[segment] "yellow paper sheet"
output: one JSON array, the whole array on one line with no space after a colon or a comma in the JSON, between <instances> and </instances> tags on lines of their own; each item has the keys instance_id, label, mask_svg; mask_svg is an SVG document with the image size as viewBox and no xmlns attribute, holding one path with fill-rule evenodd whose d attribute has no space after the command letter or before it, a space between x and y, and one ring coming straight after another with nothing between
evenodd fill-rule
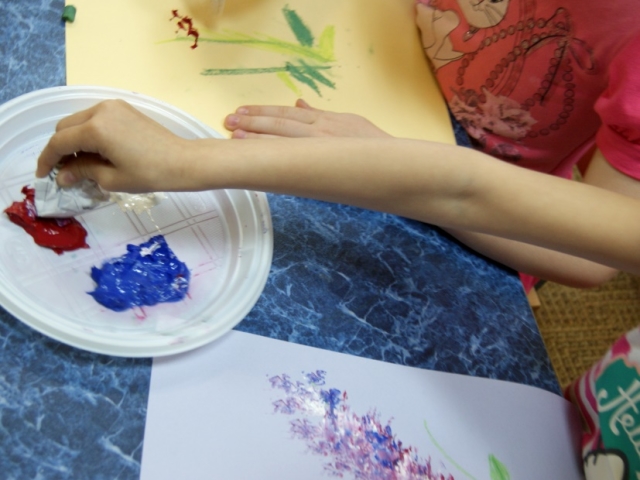
<instances>
[{"instance_id":1,"label":"yellow paper sheet","mask_svg":"<svg viewBox=\"0 0 640 480\"><path fill-rule=\"evenodd\" d=\"M302 97L315 107L328 110L357 113L364 116L392 135L454 143L454 138L445 105L423 53L415 25L413 0L227 0L223 15L215 15L208 0L73 0L77 10L76 22L66 24L67 84L109 86L135 91L158 98L185 110L223 134L227 133L221 124L225 115L246 104L293 105L296 99ZM198 48L191 48L195 39L183 21L181 29L177 22L185 15L190 17L199 35ZM175 9L180 17L172 18Z\"/></svg>"}]
</instances>

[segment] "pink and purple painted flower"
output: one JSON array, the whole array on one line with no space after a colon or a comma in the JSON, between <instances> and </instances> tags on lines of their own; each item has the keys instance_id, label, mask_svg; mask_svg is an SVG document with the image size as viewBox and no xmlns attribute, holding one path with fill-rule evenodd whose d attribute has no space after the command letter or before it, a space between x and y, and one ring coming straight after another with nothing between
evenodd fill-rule
<instances>
[{"instance_id":1,"label":"pink and purple painted flower","mask_svg":"<svg viewBox=\"0 0 640 480\"><path fill-rule=\"evenodd\" d=\"M396 437L389 422L381 423L379 414L373 409L363 415L352 412L348 402L347 392L327 387L325 382L326 372L320 370L304 374L304 381L294 381L286 374L270 377L271 386L283 392L285 397L273 402L274 412L294 417L290 422L290 432L294 438L304 441L311 452L326 458L325 471L330 475L342 478L348 476L355 479L408 480L418 479L435 480L455 480L451 474L436 471L430 459L419 458L415 447L405 446Z\"/></svg>"}]
</instances>

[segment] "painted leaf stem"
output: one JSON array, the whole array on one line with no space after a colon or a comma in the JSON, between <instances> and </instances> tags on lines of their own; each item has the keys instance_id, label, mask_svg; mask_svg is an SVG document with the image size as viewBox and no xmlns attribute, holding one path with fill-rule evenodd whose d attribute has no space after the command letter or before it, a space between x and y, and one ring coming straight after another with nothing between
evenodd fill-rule
<instances>
[{"instance_id":1,"label":"painted leaf stem","mask_svg":"<svg viewBox=\"0 0 640 480\"><path fill-rule=\"evenodd\" d=\"M333 68L335 29L332 25L323 29L317 41L312 31L295 11L286 6L281 11L297 42L290 41L259 33L252 35L234 31L228 31L217 33L209 33L205 36L198 31L190 17L182 16L174 9L171 20L177 23L179 37L159 42L160 44L172 42L190 42L192 50L203 44L235 45L267 51L286 57L283 64L271 67L209 68L202 70L200 74L206 76L276 74L286 87L300 95L300 91L295 82L308 87L321 97L321 87L335 89L337 85L326 75Z\"/></svg>"}]
</instances>

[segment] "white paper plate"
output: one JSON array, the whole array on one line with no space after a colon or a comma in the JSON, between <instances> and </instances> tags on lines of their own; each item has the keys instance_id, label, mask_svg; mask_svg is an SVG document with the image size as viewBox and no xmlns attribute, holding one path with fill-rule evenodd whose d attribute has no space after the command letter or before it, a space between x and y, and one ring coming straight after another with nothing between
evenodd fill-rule
<instances>
[{"instance_id":1,"label":"white paper plate","mask_svg":"<svg viewBox=\"0 0 640 480\"><path fill-rule=\"evenodd\" d=\"M195 193L171 193L147 215L121 211L118 206L111 204L76 217L88 231L87 242L91 247L58 255L51 250L37 246L24 230L11 222L4 213L0 222L0 302L6 310L31 327L64 343L90 351L120 356L144 357L174 354L196 348L221 336L242 320L254 305L264 288L272 260L273 242L270 212L265 194L241 190L220 190ZM168 104L140 94L102 87L73 86L47 89L26 94L0 106L0 207L6 208L14 201L22 200L21 188L33 181L37 157L61 118L109 98L123 99L184 138L222 137L200 121ZM192 273L188 298L182 301L120 312L114 312L100 305L88 294L95 286L89 275L92 265L101 266L104 260L123 255L127 244L140 244L159 232L156 225L180 260L186 263Z\"/></svg>"}]
</instances>

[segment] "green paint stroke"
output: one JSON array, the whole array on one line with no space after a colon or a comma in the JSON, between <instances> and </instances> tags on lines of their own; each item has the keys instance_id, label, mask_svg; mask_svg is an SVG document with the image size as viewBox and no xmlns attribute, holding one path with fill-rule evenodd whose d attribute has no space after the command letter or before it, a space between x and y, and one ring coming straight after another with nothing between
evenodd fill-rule
<instances>
[{"instance_id":1,"label":"green paint stroke","mask_svg":"<svg viewBox=\"0 0 640 480\"><path fill-rule=\"evenodd\" d=\"M226 75L240 75L263 74L285 72L287 71L287 67L285 66L283 67L250 68L226 69L206 69L201 72L201 75L207 76Z\"/></svg>"},{"instance_id":2,"label":"green paint stroke","mask_svg":"<svg viewBox=\"0 0 640 480\"><path fill-rule=\"evenodd\" d=\"M206 37L201 36L198 41L201 43L212 43L244 46L257 49L268 51L273 53L305 58L309 60L314 60L320 62L331 62L335 60L334 54L333 43L335 35L335 30L333 26L328 26L322 33L316 47L312 46L306 46L269 36L258 34L253 36L233 31L228 31ZM183 37L179 37L174 39L159 42L159 43L182 42L192 42L191 38Z\"/></svg>"},{"instance_id":3,"label":"green paint stroke","mask_svg":"<svg viewBox=\"0 0 640 480\"><path fill-rule=\"evenodd\" d=\"M457 469L462 473L472 480L477 480L472 475L463 468L449 456L439 444L434 437L428 428L426 420L424 422L424 427L429 437L432 442L445 458Z\"/></svg>"},{"instance_id":4,"label":"green paint stroke","mask_svg":"<svg viewBox=\"0 0 640 480\"><path fill-rule=\"evenodd\" d=\"M287 72L295 79L311 88L320 96L322 95L316 81L333 89L335 88L335 84L321 74L318 67L309 65L300 60L301 66L297 66L293 65L288 62L286 64Z\"/></svg>"},{"instance_id":5,"label":"green paint stroke","mask_svg":"<svg viewBox=\"0 0 640 480\"><path fill-rule=\"evenodd\" d=\"M307 47L311 47L315 41L312 33L308 27L304 23L297 13L289 8L286 4L282 11L287 22L300 44Z\"/></svg>"},{"instance_id":6,"label":"green paint stroke","mask_svg":"<svg viewBox=\"0 0 640 480\"><path fill-rule=\"evenodd\" d=\"M489 463L490 475L491 480L511 480L511 477L505 465L501 462L491 453L488 458ZM430 431L425 420L424 423L424 427L431 441L446 459L456 468L462 473L472 480L477 480L470 473L465 470L447 454L444 450L438 443Z\"/></svg>"},{"instance_id":7,"label":"green paint stroke","mask_svg":"<svg viewBox=\"0 0 640 480\"><path fill-rule=\"evenodd\" d=\"M494 455L490 454L489 456L490 476L491 480L510 480L511 477L507 469L504 464L499 461Z\"/></svg>"},{"instance_id":8,"label":"green paint stroke","mask_svg":"<svg viewBox=\"0 0 640 480\"><path fill-rule=\"evenodd\" d=\"M279 67L251 68L225 69L205 69L200 73L205 76L230 75L238 75L267 74L276 73L281 80L291 89L291 78L292 78L310 87L321 97L321 93L318 82L335 90L335 84L326 77L320 73L320 70L327 70L331 68L330 66L316 65L309 65L300 59L300 65L295 65L286 61L285 66ZM287 78L283 78L282 74L288 74Z\"/></svg>"},{"instance_id":9,"label":"green paint stroke","mask_svg":"<svg viewBox=\"0 0 640 480\"><path fill-rule=\"evenodd\" d=\"M228 75L275 74L283 83L297 94L301 93L295 84L294 80L307 86L321 96L320 86L324 86L335 89L335 83L321 73L321 70L329 70L333 67L329 63L335 61L334 52L335 30L333 26L325 27L319 37L317 43L312 32L297 13L286 6L281 10L289 27L296 38L296 43L261 34L249 35L233 31L228 31L211 35L207 37L199 36L199 44L208 43L229 44L249 47L264 50L289 57L283 66L256 68L235 68L229 69L217 68L205 69L200 73L205 76ZM192 42L192 38L184 37L158 42L165 43L179 41L185 41Z\"/></svg>"}]
</instances>

